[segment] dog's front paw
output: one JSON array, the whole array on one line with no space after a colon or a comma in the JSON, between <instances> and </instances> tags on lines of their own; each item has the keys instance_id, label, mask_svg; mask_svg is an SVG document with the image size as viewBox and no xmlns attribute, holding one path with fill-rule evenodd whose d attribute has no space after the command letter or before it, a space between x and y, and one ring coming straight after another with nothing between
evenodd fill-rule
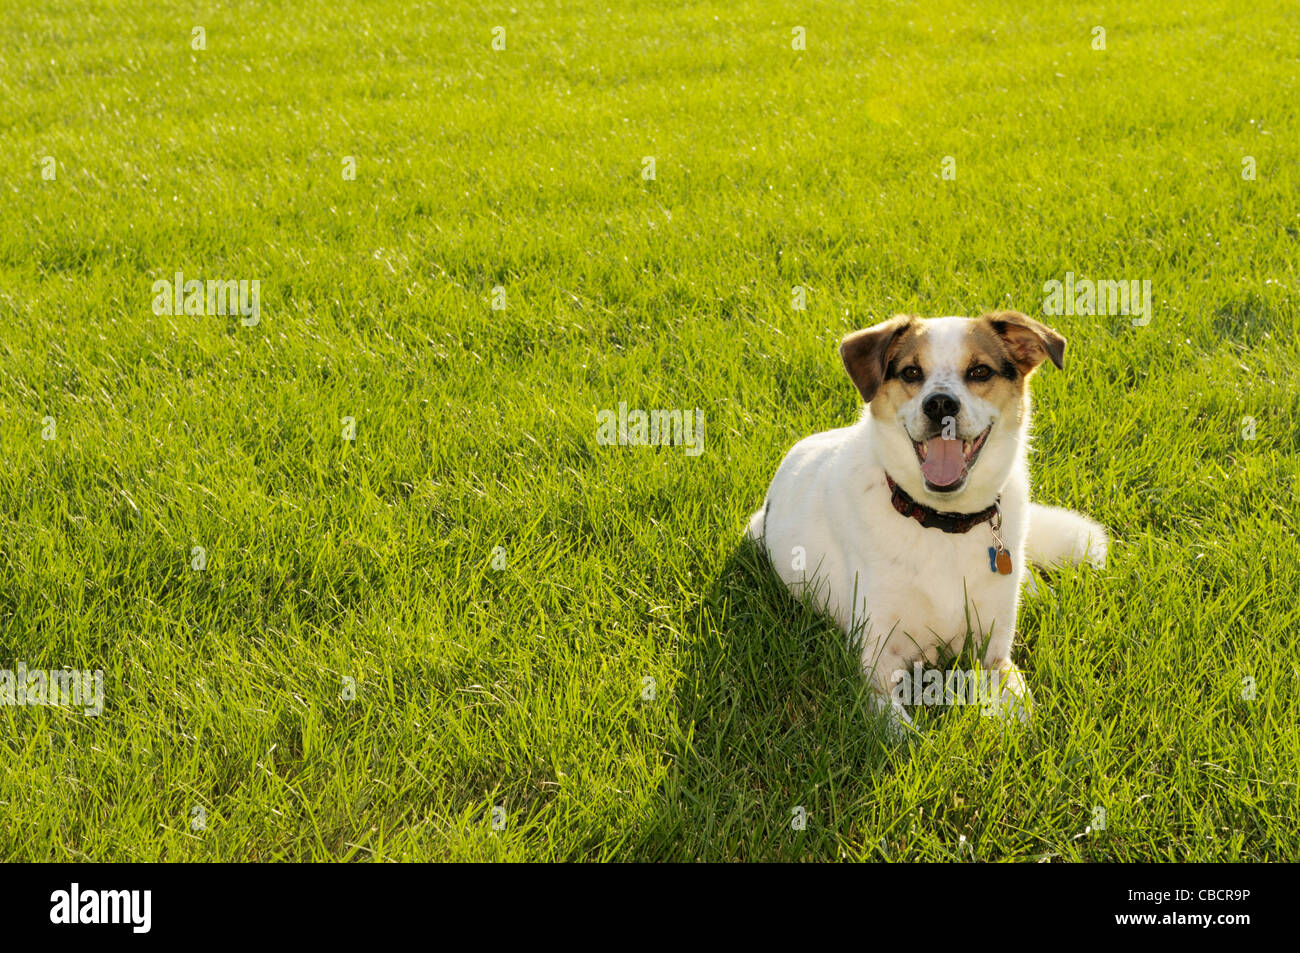
<instances>
[{"instance_id":1,"label":"dog's front paw","mask_svg":"<svg viewBox=\"0 0 1300 953\"><path fill-rule=\"evenodd\" d=\"M983 688L981 714L995 716L1005 722L1015 722L1026 725L1032 720L1033 698L1022 672L1012 664L1005 667L996 668L991 672L987 686Z\"/></svg>"},{"instance_id":2,"label":"dog's front paw","mask_svg":"<svg viewBox=\"0 0 1300 953\"><path fill-rule=\"evenodd\" d=\"M908 740L916 732L913 720L902 703L895 695L873 694L872 702L875 713L881 718L886 738L893 744L898 744Z\"/></svg>"}]
</instances>

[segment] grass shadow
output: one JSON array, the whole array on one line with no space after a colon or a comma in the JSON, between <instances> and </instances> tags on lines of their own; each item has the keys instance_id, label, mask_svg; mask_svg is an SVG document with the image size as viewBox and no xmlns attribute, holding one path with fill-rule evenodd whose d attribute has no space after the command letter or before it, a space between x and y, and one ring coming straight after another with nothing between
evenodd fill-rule
<instances>
[{"instance_id":1,"label":"grass shadow","mask_svg":"<svg viewBox=\"0 0 1300 953\"><path fill-rule=\"evenodd\" d=\"M648 859L701 861L835 859L840 838L862 839L852 822L874 789L869 779L905 754L887 739L883 721L874 713L865 679L838 626L806 602L792 599L760 548L747 538L735 548L693 615L672 696L678 709L676 734L668 743L669 770L642 833L637 854Z\"/></svg>"}]
</instances>

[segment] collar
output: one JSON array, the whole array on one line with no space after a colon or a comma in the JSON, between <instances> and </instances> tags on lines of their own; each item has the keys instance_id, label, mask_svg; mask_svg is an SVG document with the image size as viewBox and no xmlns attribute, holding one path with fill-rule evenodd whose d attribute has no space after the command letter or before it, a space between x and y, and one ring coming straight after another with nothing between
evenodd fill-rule
<instances>
[{"instance_id":1,"label":"collar","mask_svg":"<svg viewBox=\"0 0 1300 953\"><path fill-rule=\"evenodd\" d=\"M886 474L886 480L892 492L892 504L894 509L903 516L913 519L926 528L937 528L946 533L966 533L981 523L991 521L1000 514L1000 498L992 505L982 510L971 513L940 512L915 501Z\"/></svg>"}]
</instances>

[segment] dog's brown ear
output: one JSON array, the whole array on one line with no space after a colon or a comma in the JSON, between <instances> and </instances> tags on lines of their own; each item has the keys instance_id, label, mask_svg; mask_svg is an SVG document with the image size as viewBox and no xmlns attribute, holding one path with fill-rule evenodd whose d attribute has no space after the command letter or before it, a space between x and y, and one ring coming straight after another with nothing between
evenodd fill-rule
<instances>
[{"instance_id":1,"label":"dog's brown ear","mask_svg":"<svg viewBox=\"0 0 1300 953\"><path fill-rule=\"evenodd\" d=\"M914 316L898 315L892 319L852 333L845 337L840 346L840 351L846 370L866 403L870 403L884 379L891 347L916 320Z\"/></svg>"},{"instance_id":2,"label":"dog's brown ear","mask_svg":"<svg viewBox=\"0 0 1300 953\"><path fill-rule=\"evenodd\" d=\"M1062 368L1066 339L1051 328L1021 313L1013 311L1002 311L983 315L1006 347L1013 361L1023 374L1028 374L1046 359L1050 359L1058 369Z\"/></svg>"}]
</instances>

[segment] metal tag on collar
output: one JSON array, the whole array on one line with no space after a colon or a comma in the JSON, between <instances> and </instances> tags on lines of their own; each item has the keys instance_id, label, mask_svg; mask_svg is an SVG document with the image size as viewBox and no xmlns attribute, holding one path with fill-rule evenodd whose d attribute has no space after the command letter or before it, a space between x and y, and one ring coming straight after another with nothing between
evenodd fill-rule
<instances>
[{"instance_id":1,"label":"metal tag on collar","mask_svg":"<svg viewBox=\"0 0 1300 953\"><path fill-rule=\"evenodd\" d=\"M1002 523L1002 513L999 500L995 505L995 514L989 525L997 548L989 547L990 570L1002 575L1009 575L1012 571L1012 561L1000 534Z\"/></svg>"}]
</instances>

